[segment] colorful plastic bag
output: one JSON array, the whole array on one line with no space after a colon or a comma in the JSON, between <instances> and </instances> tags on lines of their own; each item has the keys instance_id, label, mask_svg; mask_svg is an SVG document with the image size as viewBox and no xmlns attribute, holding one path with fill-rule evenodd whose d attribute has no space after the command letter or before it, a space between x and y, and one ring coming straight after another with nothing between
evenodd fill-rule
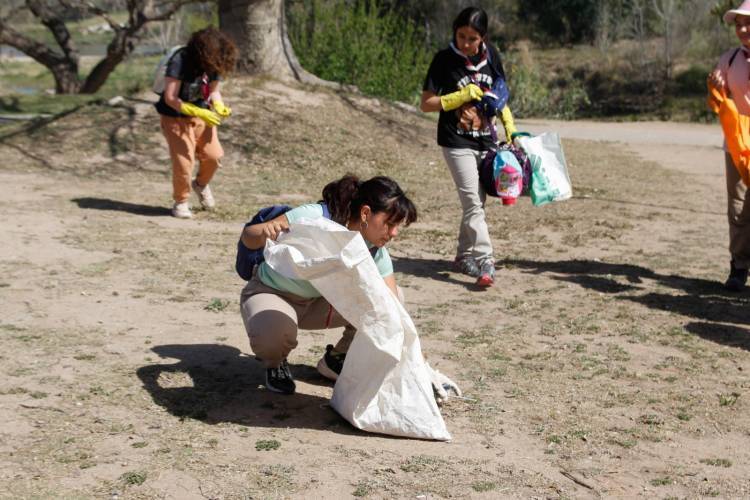
<instances>
[{"instance_id":1,"label":"colorful plastic bag","mask_svg":"<svg viewBox=\"0 0 750 500\"><path fill-rule=\"evenodd\" d=\"M505 146L493 151L488 152L479 168L479 178L486 193L491 196L501 198L503 205L512 205L521 194L523 189L523 170L515 154Z\"/></svg>"},{"instance_id":2,"label":"colorful plastic bag","mask_svg":"<svg viewBox=\"0 0 750 500\"><path fill-rule=\"evenodd\" d=\"M559 135L554 132L548 132L537 136L529 137L522 136L515 139L517 145L525 151L530 161L532 173L531 178L530 193L533 205L538 206L554 201L562 201L572 197L572 187Z\"/></svg>"}]
</instances>

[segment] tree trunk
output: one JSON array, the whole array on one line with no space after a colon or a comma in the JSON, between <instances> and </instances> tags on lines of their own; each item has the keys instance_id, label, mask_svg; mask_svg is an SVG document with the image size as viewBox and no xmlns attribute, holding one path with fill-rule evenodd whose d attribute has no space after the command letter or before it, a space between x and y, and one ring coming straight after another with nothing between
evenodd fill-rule
<instances>
[{"instance_id":1,"label":"tree trunk","mask_svg":"<svg viewBox=\"0 0 750 500\"><path fill-rule=\"evenodd\" d=\"M132 39L135 35L125 30L119 30L107 48L107 55L95 65L88 75L80 90L81 94L92 94L98 91L107 80L112 71L134 50L134 45Z\"/></svg>"},{"instance_id":2,"label":"tree trunk","mask_svg":"<svg viewBox=\"0 0 750 500\"><path fill-rule=\"evenodd\" d=\"M318 85L339 87L339 84L320 79L304 70L298 62L287 34L283 0L219 0L218 4L220 29L237 43L240 54L238 65L239 71L250 75L271 75L282 80L294 80Z\"/></svg>"},{"instance_id":3,"label":"tree trunk","mask_svg":"<svg viewBox=\"0 0 750 500\"><path fill-rule=\"evenodd\" d=\"M270 74L282 79L291 79L295 78L290 62L285 53L280 25L283 18L283 0L219 0L219 21L221 29L234 40L240 50L240 57L238 63L238 68L241 72L253 75L262 74Z\"/></svg>"},{"instance_id":4,"label":"tree trunk","mask_svg":"<svg viewBox=\"0 0 750 500\"><path fill-rule=\"evenodd\" d=\"M78 93L81 86L81 82L77 72L67 64L60 64L48 67L52 74L55 81L55 90L56 94L74 94Z\"/></svg>"}]
</instances>

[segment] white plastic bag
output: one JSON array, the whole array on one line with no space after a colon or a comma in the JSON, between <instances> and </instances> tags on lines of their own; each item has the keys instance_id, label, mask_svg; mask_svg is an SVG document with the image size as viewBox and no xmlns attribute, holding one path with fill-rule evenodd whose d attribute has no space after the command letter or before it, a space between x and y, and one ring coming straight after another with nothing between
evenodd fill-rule
<instances>
[{"instance_id":1,"label":"white plastic bag","mask_svg":"<svg viewBox=\"0 0 750 500\"><path fill-rule=\"evenodd\" d=\"M266 262L276 271L289 278L309 280L342 316L358 330L348 351L343 369L336 382L331 402L332 407L355 427L367 431L399 436L440 440L451 439L436 403L430 379L431 371L424 361L415 327L409 315L382 279L361 235L327 219L303 220L290 226L290 231L280 236L277 242L268 241L264 253Z\"/></svg>"},{"instance_id":2,"label":"white plastic bag","mask_svg":"<svg viewBox=\"0 0 750 500\"><path fill-rule=\"evenodd\" d=\"M536 206L542 205L552 201L561 201L572 197L572 188L560 139L558 134L554 132L547 132L540 135L531 137L521 136L515 139L516 144L525 151L530 161L532 172L530 188L532 203Z\"/></svg>"}]
</instances>

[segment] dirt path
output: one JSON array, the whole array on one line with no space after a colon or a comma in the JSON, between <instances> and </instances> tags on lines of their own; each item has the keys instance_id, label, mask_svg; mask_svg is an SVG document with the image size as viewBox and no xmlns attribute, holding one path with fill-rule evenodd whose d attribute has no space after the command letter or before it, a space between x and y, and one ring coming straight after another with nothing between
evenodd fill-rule
<instances>
[{"instance_id":1,"label":"dirt path","mask_svg":"<svg viewBox=\"0 0 750 500\"><path fill-rule=\"evenodd\" d=\"M223 212L181 222L167 216L164 179L153 173L111 173L82 177L15 164L0 168L0 301L3 305L0 398L0 496L11 498L52 497L171 498L414 498L750 496L750 420L748 416L750 305L747 296L726 296L717 285L727 264L721 141L718 127L664 123L520 122L521 128L534 132L557 129L564 139L577 196L568 202L535 209L525 200L512 210L494 206L488 211L498 252L500 285L486 293L477 292L465 278L448 271L458 210L437 149L430 145L405 155L403 170L388 171L406 184L420 202L421 219L392 247L396 269L429 359L459 381L471 401L453 401L442 410L455 441L447 444L398 439L356 432L328 407L332 387L316 374L313 364L338 332L305 332L292 360L299 394L284 399L262 389L262 370L250 354L236 304L241 282L233 273L234 242L249 201L267 200L275 191L306 199L305 174L258 192L246 189L240 157L275 180L273 166L264 171L261 143L243 154L237 145L215 189L230 206ZM376 159L362 169L383 169Z\"/></svg>"}]
</instances>

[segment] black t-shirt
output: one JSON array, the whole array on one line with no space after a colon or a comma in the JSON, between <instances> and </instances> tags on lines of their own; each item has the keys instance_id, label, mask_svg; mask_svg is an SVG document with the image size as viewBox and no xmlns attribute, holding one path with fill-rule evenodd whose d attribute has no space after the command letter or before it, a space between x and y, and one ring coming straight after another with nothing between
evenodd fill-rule
<instances>
[{"instance_id":1,"label":"black t-shirt","mask_svg":"<svg viewBox=\"0 0 750 500\"><path fill-rule=\"evenodd\" d=\"M442 50L436 54L430 66L422 89L439 95L446 95L459 90L470 83L475 83L484 89L491 88L496 78L505 78L504 72L498 51L491 44L486 44L488 53L488 64L484 65L478 72L470 71L466 66L464 57L458 54L450 47ZM446 111L441 110L437 130L437 142L440 146L452 148L470 148L476 150L489 150L493 145L489 128L477 131L465 131L458 126L459 120L458 110ZM481 55L471 61L476 64Z\"/></svg>"},{"instance_id":2,"label":"black t-shirt","mask_svg":"<svg viewBox=\"0 0 750 500\"><path fill-rule=\"evenodd\" d=\"M175 78L181 81L178 97L184 102L188 102L205 109L209 109L209 104L203 94L208 92L208 84L214 81L218 80L218 75L208 75L200 68L195 67L188 58L186 47L176 51L167 64L165 76ZM159 100L155 105L157 111L163 115L175 117L185 116L172 108L165 102L163 92Z\"/></svg>"}]
</instances>

